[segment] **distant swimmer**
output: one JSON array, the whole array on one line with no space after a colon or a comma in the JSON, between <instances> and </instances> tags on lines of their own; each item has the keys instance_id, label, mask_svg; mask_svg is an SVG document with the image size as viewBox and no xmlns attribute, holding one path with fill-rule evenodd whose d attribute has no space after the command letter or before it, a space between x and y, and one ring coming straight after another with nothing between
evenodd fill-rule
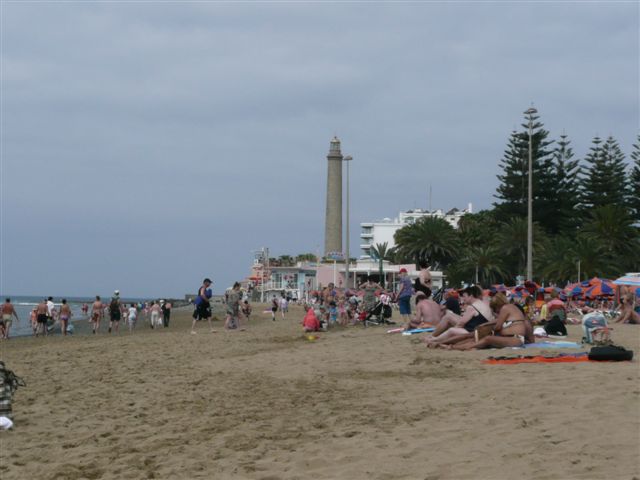
<instances>
[{"instance_id":1,"label":"distant swimmer","mask_svg":"<svg viewBox=\"0 0 640 480\"><path fill-rule=\"evenodd\" d=\"M104 309L105 307L101 300L100 296L96 296L96 300L93 303L91 309L91 321L93 325L93 335L100 331L99 330L100 325L100 321L104 313Z\"/></svg>"},{"instance_id":2,"label":"distant swimmer","mask_svg":"<svg viewBox=\"0 0 640 480\"><path fill-rule=\"evenodd\" d=\"M0 331L2 338L7 339L9 338L9 332L12 322L14 316L17 322L19 322L19 319L16 310L11 302L10 298L6 298L5 302L2 306L2 319L0 322Z\"/></svg>"}]
</instances>

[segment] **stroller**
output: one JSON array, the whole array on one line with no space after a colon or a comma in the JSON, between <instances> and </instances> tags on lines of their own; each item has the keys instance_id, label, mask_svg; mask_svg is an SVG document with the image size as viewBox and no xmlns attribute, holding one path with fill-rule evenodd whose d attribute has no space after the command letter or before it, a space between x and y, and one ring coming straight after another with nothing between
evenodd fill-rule
<instances>
[{"instance_id":1,"label":"stroller","mask_svg":"<svg viewBox=\"0 0 640 480\"><path fill-rule=\"evenodd\" d=\"M392 316L392 309L390 305L386 305L378 300L374 306L367 311L362 311L359 318L365 327L371 325L394 324L396 323L389 320Z\"/></svg>"}]
</instances>

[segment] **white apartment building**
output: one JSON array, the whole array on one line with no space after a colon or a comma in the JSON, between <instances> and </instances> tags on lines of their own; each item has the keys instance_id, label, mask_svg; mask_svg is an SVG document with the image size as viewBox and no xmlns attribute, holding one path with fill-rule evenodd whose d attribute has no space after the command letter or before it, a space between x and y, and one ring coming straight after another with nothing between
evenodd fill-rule
<instances>
[{"instance_id":1,"label":"white apartment building","mask_svg":"<svg viewBox=\"0 0 640 480\"><path fill-rule=\"evenodd\" d=\"M378 221L361 223L361 242L360 246L361 252L360 259L366 260L371 258L370 250L373 245L380 244L387 242L389 248L395 247L394 235L397 230L407 225L412 224L420 218L431 217L441 218L445 220L455 228L457 228L460 218L465 214L472 213L472 204L469 203L467 209L461 210L454 208L446 212L440 209L431 211L420 209L416 209L400 212L397 218L385 218Z\"/></svg>"}]
</instances>

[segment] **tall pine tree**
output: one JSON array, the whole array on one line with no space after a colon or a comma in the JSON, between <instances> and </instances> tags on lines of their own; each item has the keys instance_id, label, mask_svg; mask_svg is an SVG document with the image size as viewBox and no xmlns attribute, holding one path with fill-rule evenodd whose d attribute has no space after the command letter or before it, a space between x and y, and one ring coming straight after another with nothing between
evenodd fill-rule
<instances>
[{"instance_id":1,"label":"tall pine tree","mask_svg":"<svg viewBox=\"0 0 640 480\"><path fill-rule=\"evenodd\" d=\"M623 154L616 140L610 135L604 143L597 135L592 141L593 145L585 158L586 166L581 184L581 202L585 215L593 209L602 206L611 205L626 206L628 198L628 179L626 175L626 167Z\"/></svg>"},{"instance_id":2,"label":"tall pine tree","mask_svg":"<svg viewBox=\"0 0 640 480\"><path fill-rule=\"evenodd\" d=\"M557 214L555 217L556 222L550 229L551 233L572 233L580 224L580 216L578 210L580 200L579 177L580 172L579 161L573 158L574 155L566 134L562 133L554 151L553 160L556 185Z\"/></svg>"},{"instance_id":3,"label":"tall pine tree","mask_svg":"<svg viewBox=\"0 0 640 480\"><path fill-rule=\"evenodd\" d=\"M640 223L640 133L637 138L637 143L634 144L632 152L630 156L633 161L632 168L630 175L630 185L629 190L630 194L629 203L631 207L634 220Z\"/></svg>"},{"instance_id":4,"label":"tall pine tree","mask_svg":"<svg viewBox=\"0 0 640 480\"><path fill-rule=\"evenodd\" d=\"M503 171L498 177L500 182L495 195L499 202L494 203L497 217L500 221L507 221L515 217L527 217L528 185L529 126L527 118L527 123L522 124L523 131L511 133L507 149L500 163ZM538 223L546 230L552 231L556 229L557 203L555 198L558 189L553 164L553 151L551 147L553 140L548 140L549 132L543 128L543 124L538 121L539 117L534 115L532 119L532 146L533 220Z\"/></svg>"}]
</instances>

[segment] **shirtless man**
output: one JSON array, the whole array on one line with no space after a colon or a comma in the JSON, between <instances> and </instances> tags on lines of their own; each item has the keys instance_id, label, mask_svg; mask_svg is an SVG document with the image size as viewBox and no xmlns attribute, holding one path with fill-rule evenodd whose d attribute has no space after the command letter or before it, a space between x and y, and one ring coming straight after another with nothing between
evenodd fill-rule
<instances>
[{"instance_id":1,"label":"shirtless man","mask_svg":"<svg viewBox=\"0 0 640 480\"><path fill-rule=\"evenodd\" d=\"M10 298L6 298L5 303L1 306L2 312L2 319L0 322L0 327L2 334L2 338L7 339L9 338L9 330L11 326L12 322L12 317L16 316L15 317L16 321L19 322L19 318L15 309L11 302Z\"/></svg>"},{"instance_id":2,"label":"shirtless man","mask_svg":"<svg viewBox=\"0 0 640 480\"><path fill-rule=\"evenodd\" d=\"M100 321L103 315L105 306L101 301L100 296L96 296L96 299L93 303L91 309L91 321L93 325L93 334L96 334L96 332L99 332Z\"/></svg>"},{"instance_id":3,"label":"shirtless man","mask_svg":"<svg viewBox=\"0 0 640 480\"><path fill-rule=\"evenodd\" d=\"M440 321L442 316L442 309L436 302L431 299L431 290L427 288L428 294L423 291L418 292L415 300L416 306L416 314L407 325L405 329L409 330L417 328L424 328L424 327L437 325Z\"/></svg>"},{"instance_id":4,"label":"shirtless man","mask_svg":"<svg viewBox=\"0 0 640 480\"><path fill-rule=\"evenodd\" d=\"M44 299L37 305L36 309L37 329L36 328L35 336L37 337L42 330L43 335L47 335L47 326L48 314L47 301L48 300Z\"/></svg>"}]
</instances>

